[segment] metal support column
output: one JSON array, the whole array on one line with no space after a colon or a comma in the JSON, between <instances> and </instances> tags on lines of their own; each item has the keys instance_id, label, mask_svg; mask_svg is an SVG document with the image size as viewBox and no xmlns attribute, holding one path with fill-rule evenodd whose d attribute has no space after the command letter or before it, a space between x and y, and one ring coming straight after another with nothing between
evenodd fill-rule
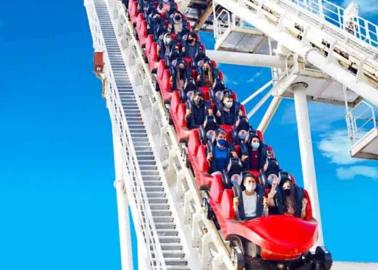
<instances>
[{"instance_id":1,"label":"metal support column","mask_svg":"<svg viewBox=\"0 0 378 270\"><path fill-rule=\"evenodd\" d=\"M302 169L303 181L305 189L308 191L311 201L314 216L318 222L318 233L319 237L316 245L324 246L320 209L318 195L316 176L313 151L309 116L308 111L307 101L306 94L306 89L308 85L305 83L296 83L291 86L293 90L294 94L295 109L300 151Z\"/></svg>"},{"instance_id":2,"label":"metal support column","mask_svg":"<svg viewBox=\"0 0 378 270\"><path fill-rule=\"evenodd\" d=\"M122 147L119 134L116 128L117 124L114 118L112 116L112 123L113 145L114 157L115 175L116 179L114 182L114 187L116 190L117 210L118 214L119 236L120 240L120 250L121 264L122 270L133 270L132 257L132 246L130 230L130 226L128 209L129 205L127 195L123 178L123 168Z\"/></svg>"},{"instance_id":3,"label":"metal support column","mask_svg":"<svg viewBox=\"0 0 378 270\"><path fill-rule=\"evenodd\" d=\"M133 270L132 257L131 252L132 252L130 228L128 209L128 202L124 185L123 180L117 180L113 183L116 190L117 198L118 220L119 226L120 248L121 262L122 270Z\"/></svg>"},{"instance_id":4,"label":"metal support column","mask_svg":"<svg viewBox=\"0 0 378 270\"><path fill-rule=\"evenodd\" d=\"M264 134L271 121L277 110L281 102L282 98L281 96L274 96L261 121L258 127L258 131L259 130Z\"/></svg>"}]
</instances>

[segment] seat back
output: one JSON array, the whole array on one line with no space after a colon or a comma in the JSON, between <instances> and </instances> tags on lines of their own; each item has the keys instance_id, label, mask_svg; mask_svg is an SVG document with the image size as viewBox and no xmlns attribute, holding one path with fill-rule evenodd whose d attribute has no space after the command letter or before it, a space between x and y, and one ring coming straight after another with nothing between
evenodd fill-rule
<instances>
[{"instance_id":1,"label":"seat back","mask_svg":"<svg viewBox=\"0 0 378 270\"><path fill-rule=\"evenodd\" d=\"M129 3L128 9L130 17L132 22L135 22L138 14L137 7L137 1L135 0L130 0Z\"/></svg>"},{"instance_id":2,"label":"seat back","mask_svg":"<svg viewBox=\"0 0 378 270\"><path fill-rule=\"evenodd\" d=\"M186 119L185 114L186 116L186 105L185 103L181 103L178 108L177 115L178 124L181 129L187 127ZM176 92L178 92L177 90Z\"/></svg>"},{"instance_id":3,"label":"seat back","mask_svg":"<svg viewBox=\"0 0 378 270\"><path fill-rule=\"evenodd\" d=\"M222 214L225 219L235 219L235 213L233 203L234 193L232 189L225 189L223 192L221 202L221 208Z\"/></svg>"},{"instance_id":4,"label":"seat back","mask_svg":"<svg viewBox=\"0 0 378 270\"><path fill-rule=\"evenodd\" d=\"M200 145L198 149L196 158L199 169L202 173L207 173L209 170L209 163L207 159L207 150L206 146L202 145Z\"/></svg>"},{"instance_id":5,"label":"seat back","mask_svg":"<svg viewBox=\"0 0 378 270\"><path fill-rule=\"evenodd\" d=\"M256 134L259 138L260 142L263 143L264 142L264 138L262 132L260 130L256 130Z\"/></svg>"},{"instance_id":6,"label":"seat back","mask_svg":"<svg viewBox=\"0 0 378 270\"><path fill-rule=\"evenodd\" d=\"M162 83L161 90L168 92L170 92L172 91L171 80L171 75L168 69L165 69L163 72Z\"/></svg>"},{"instance_id":7,"label":"seat back","mask_svg":"<svg viewBox=\"0 0 378 270\"><path fill-rule=\"evenodd\" d=\"M218 175L212 178L210 190L210 196L212 200L216 203L220 203L222 198L222 195L224 191L224 189L222 181L220 177L217 177Z\"/></svg>"},{"instance_id":8,"label":"seat back","mask_svg":"<svg viewBox=\"0 0 378 270\"><path fill-rule=\"evenodd\" d=\"M243 117L244 116L247 116L246 110L244 105L242 104L240 104L240 108L242 112Z\"/></svg>"},{"instance_id":9,"label":"seat back","mask_svg":"<svg viewBox=\"0 0 378 270\"><path fill-rule=\"evenodd\" d=\"M149 66L150 70L154 70L152 69L156 68L156 62L158 61L158 57L157 46L156 42L152 42L152 44L150 46L150 51L148 57Z\"/></svg>"},{"instance_id":10,"label":"seat back","mask_svg":"<svg viewBox=\"0 0 378 270\"><path fill-rule=\"evenodd\" d=\"M147 37L145 47L145 53L147 56L148 57L149 57L152 44L154 41L153 37L150 33Z\"/></svg>"},{"instance_id":11,"label":"seat back","mask_svg":"<svg viewBox=\"0 0 378 270\"><path fill-rule=\"evenodd\" d=\"M202 93L205 100L209 100L210 98L209 87L205 86L200 86L202 87L199 87L200 92Z\"/></svg>"},{"instance_id":12,"label":"seat back","mask_svg":"<svg viewBox=\"0 0 378 270\"><path fill-rule=\"evenodd\" d=\"M166 64L164 59L160 59L162 60L159 60L157 68L157 79L158 81L162 81L163 79L164 70L166 70Z\"/></svg>"},{"instance_id":13,"label":"seat back","mask_svg":"<svg viewBox=\"0 0 378 270\"><path fill-rule=\"evenodd\" d=\"M198 129L194 129L190 131L190 133L188 141L188 152L191 157L193 157L197 155L198 149L201 144L200 140L199 131Z\"/></svg>"},{"instance_id":14,"label":"seat back","mask_svg":"<svg viewBox=\"0 0 378 270\"><path fill-rule=\"evenodd\" d=\"M313 218L312 209L311 201L308 193L307 190L304 190L304 198L307 200L306 215L304 219L307 220L311 220Z\"/></svg>"},{"instance_id":15,"label":"seat back","mask_svg":"<svg viewBox=\"0 0 378 270\"><path fill-rule=\"evenodd\" d=\"M170 105L170 114L172 118L176 117L178 109L180 103L180 99L178 91L177 91L173 93Z\"/></svg>"}]
</instances>

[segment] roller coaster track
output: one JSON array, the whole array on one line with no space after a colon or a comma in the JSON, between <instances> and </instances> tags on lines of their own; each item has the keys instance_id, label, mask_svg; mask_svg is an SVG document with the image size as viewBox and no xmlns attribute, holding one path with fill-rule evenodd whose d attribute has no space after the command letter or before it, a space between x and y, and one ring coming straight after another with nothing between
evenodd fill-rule
<instances>
[{"instance_id":1,"label":"roller coaster track","mask_svg":"<svg viewBox=\"0 0 378 270\"><path fill-rule=\"evenodd\" d=\"M177 141L174 129L168 123L168 116L160 96L155 88L156 82L144 60L144 53L137 40L133 26L126 15L127 11L120 0L84 0L87 12L95 51L104 52L103 92L112 122L115 163L117 199L120 234L122 269L129 270L133 269L132 264L130 230L128 211L129 207L137 230L139 269L233 269L233 264L228 243L221 236L213 223L207 219L202 207L202 196L195 186L192 172L186 168L184 149ZM366 42L347 36L342 43L344 36L340 37L340 29L333 29L334 33L326 30L325 24L318 26L326 38L333 40L330 47L322 49L328 51L328 58L323 54L309 34L315 25L308 22L306 16L313 19L314 14L308 14L300 7L284 1L266 1L262 2L248 1L217 0L218 3L254 25L268 35L282 40L293 51L358 94L374 104L378 104L378 91L375 85L367 78L366 73L377 68L376 57L377 50L374 41ZM337 48L341 48L359 59L355 64L358 68L356 74L348 74L348 79L335 73L348 72L341 63L330 56ZM300 40L290 32L293 21L303 22L304 29ZM360 269L378 269L375 265L363 266L359 265ZM346 269L344 263L339 268L336 264L334 269Z\"/></svg>"}]
</instances>

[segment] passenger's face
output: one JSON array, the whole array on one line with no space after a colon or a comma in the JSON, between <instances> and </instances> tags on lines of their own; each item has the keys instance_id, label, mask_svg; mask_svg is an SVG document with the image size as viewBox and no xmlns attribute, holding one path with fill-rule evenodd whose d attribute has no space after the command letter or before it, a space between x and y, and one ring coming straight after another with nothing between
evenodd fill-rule
<instances>
[{"instance_id":1,"label":"passenger's face","mask_svg":"<svg viewBox=\"0 0 378 270\"><path fill-rule=\"evenodd\" d=\"M253 138L252 139L252 143L260 143L259 139L255 137Z\"/></svg>"},{"instance_id":2,"label":"passenger's face","mask_svg":"<svg viewBox=\"0 0 378 270\"><path fill-rule=\"evenodd\" d=\"M224 133L220 133L217 137L217 140L225 139L224 140L226 139L226 135Z\"/></svg>"},{"instance_id":3,"label":"passenger's face","mask_svg":"<svg viewBox=\"0 0 378 270\"><path fill-rule=\"evenodd\" d=\"M247 185L252 184L256 184L256 180L252 177L248 177L244 180L244 184Z\"/></svg>"},{"instance_id":4,"label":"passenger's face","mask_svg":"<svg viewBox=\"0 0 378 270\"><path fill-rule=\"evenodd\" d=\"M283 189L286 190L291 188L291 182L290 181L286 181L283 185Z\"/></svg>"}]
</instances>

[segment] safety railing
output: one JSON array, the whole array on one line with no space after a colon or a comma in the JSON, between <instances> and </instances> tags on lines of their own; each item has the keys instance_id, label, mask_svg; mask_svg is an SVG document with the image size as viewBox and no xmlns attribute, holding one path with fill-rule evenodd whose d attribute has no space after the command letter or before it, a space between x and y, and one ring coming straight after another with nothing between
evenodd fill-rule
<instances>
[{"instance_id":1,"label":"safety railing","mask_svg":"<svg viewBox=\"0 0 378 270\"><path fill-rule=\"evenodd\" d=\"M294 3L304 9L316 15L320 18L330 23L343 30L374 47L378 47L378 26L370 21L367 20L359 16L348 16L345 9L335 4L325 0L286 0Z\"/></svg>"},{"instance_id":2,"label":"safety railing","mask_svg":"<svg viewBox=\"0 0 378 270\"><path fill-rule=\"evenodd\" d=\"M127 188L132 191L130 195L132 196L133 202L136 206L138 216L137 219L139 221L142 228L147 253L149 258L154 258L150 263L151 269L161 270L166 268L165 262L155 227L150 207L148 203L148 198L145 190L141 172L138 164L136 152L132 142L130 130L127 124L126 117L122 109L122 105L116 89L116 83L111 69L107 66L105 66L106 77L108 78L108 89L112 89L107 93L108 95L107 102L109 102L108 107L114 120L120 135L120 140L123 147L125 170L126 168L126 176L129 180L125 183ZM99 35L105 42L105 39L100 26L98 15L96 11L95 2L102 2L103 5L105 1L91 0L86 1L87 10L91 12L92 21L95 25ZM110 63L109 55L105 53L106 63Z\"/></svg>"},{"instance_id":3,"label":"safety railing","mask_svg":"<svg viewBox=\"0 0 378 270\"><path fill-rule=\"evenodd\" d=\"M225 9L222 9L215 17L214 28L214 32L215 38L218 38L224 34L231 26L231 16L230 12Z\"/></svg>"},{"instance_id":4,"label":"safety railing","mask_svg":"<svg viewBox=\"0 0 378 270\"><path fill-rule=\"evenodd\" d=\"M357 104L353 109L349 110L346 116L347 125L348 129L348 134L350 139L353 144L361 139L372 130L377 128L377 124L376 113L374 107L366 101L363 100Z\"/></svg>"}]
</instances>

